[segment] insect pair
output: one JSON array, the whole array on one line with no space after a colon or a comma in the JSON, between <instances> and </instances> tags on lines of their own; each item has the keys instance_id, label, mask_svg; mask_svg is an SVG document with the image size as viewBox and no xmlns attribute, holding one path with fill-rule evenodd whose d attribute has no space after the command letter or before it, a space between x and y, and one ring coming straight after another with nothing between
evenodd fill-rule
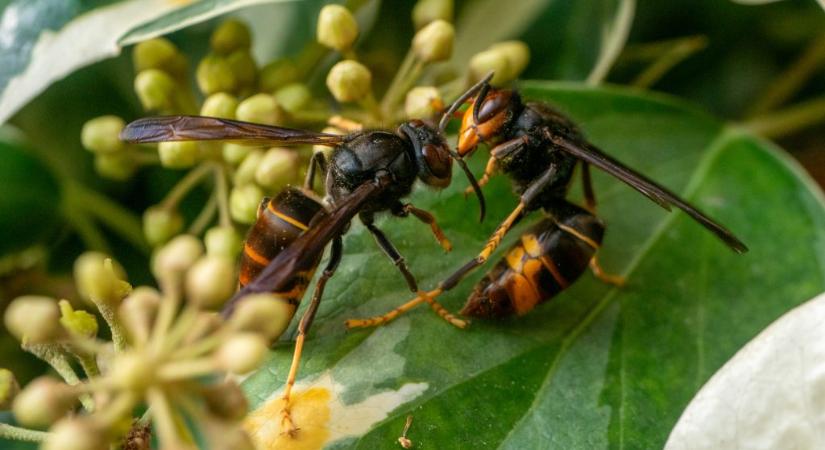
<instances>
[{"instance_id":1,"label":"insect pair","mask_svg":"<svg viewBox=\"0 0 825 450\"><path fill-rule=\"evenodd\" d=\"M328 162L321 152L313 156L303 189L289 188L273 199L265 200L245 245L240 277L241 289L228 303L223 313L230 314L239 299L253 292L277 292L297 306L310 281L327 245L331 243L331 254L298 327L293 360L284 390L283 423L288 430L296 430L289 413L289 400L306 334L316 313L326 282L334 273L342 257L342 237L356 214L400 271L416 298L383 316L347 322L350 327L381 325L424 301L449 322L462 328L466 323L450 314L434 298L457 285L467 274L484 264L512 226L531 212L542 209L546 217L523 235L507 255L476 287L462 313L485 318L526 312L568 286L590 265L596 275L607 281L617 281L602 272L595 258L605 227L594 214L595 200L588 169L591 164L619 178L665 208L679 207L738 252L747 248L729 232L671 192L611 158L589 143L570 120L543 103L524 103L515 91L491 89L488 76L461 96L444 113L438 126L421 121L404 122L395 132L381 130L363 131L341 136L215 118L184 116L146 118L127 125L121 137L131 143L190 140L231 140L270 145L316 144L334 147ZM462 167L479 199L482 219L485 211L482 187L496 168L510 177L519 196L518 206L499 226L478 255L429 292L421 292L401 255L374 222L375 215L383 211L402 218L411 214L429 225L443 247L450 247L432 215L400 200L410 194L416 179L436 188L450 184L453 160ZM484 175L477 184L462 158L469 155L482 143L494 145ZM457 151L452 151L443 136L447 123L461 105L473 97L472 105L463 115ZM565 200L576 164L581 164L587 210ZM325 188L328 208L310 192L317 168L326 174Z\"/></svg>"}]
</instances>

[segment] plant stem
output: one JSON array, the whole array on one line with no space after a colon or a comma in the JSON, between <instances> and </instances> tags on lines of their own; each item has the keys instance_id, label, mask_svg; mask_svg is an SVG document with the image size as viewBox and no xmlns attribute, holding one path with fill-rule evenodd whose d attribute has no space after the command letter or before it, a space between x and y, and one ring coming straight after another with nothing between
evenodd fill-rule
<instances>
[{"instance_id":1,"label":"plant stem","mask_svg":"<svg viewBox=\"0 0 825 450\"><path fill-rule=\"evenodd\" d=\"M825 97L820 97L815 99L803 102L780 111L766 114L749 120L739 125L754 133L770 138L775 138L784 136L796 131L803 129L820 122L825 122Z\"/></svg>"},{"instance_id":2,"label":"plant stem","mask_svg":"<svg viewBox=\"0 0 825 450\"><path fill-rule=\"evenodd\" d=\"M605 79L627 40L635 13L636 0L621 0L613 22L605 31L602 47L600 51L598 59L591 72L586 79L586 83L590 85L598 85Z\"/></svg>"},{"instance_id":3,"label":"plant stem","mask_svg":"<svg viewBox=\"0 0 825 450\"><path fill-rule=\"evenodd\" d=\"M212 165L208 162L204 162L188 172L169 192L161 203L162 208L172 209L175 208L180 201L185 197L187 193L199 183L212 169Z\"/></svg>"},{"instance_id":4,"label":"plant stem","mask_svg":"<svg viewBox=\"0 0 825 450\"><path fill-rule=\"evenodd\" d=\"M648 88L661 79L668 71L691 55L707 46L708 40L705 36L691 36L685 38L669 41L666 44L668 45L660 55L634 79L631 85L641 88ZM660 43L656 43L655 46L659 47ZM640 56L644 49L640 49Z\"/></svg>"},{"instance_id":5,"label":"plant stem","mask_svg":"<svg viewBox=\"0 0 825 450\"><path fill-rule=\"evenodd\" d=\"M819 69L825 61L825 33L813 40L798 59L772 82L761 97L753 104L746 114L746 117L751 118L771 110L785 102L797 92L812 75L815 71Z\"/></svg>"},{"instance_id":6,"label":"plant stem","mask_svg":"<svg viewBox=\"0 0 825 450\"><path fill-rule=\"evenodd\" d=\"M197 236L203 233L212 221L217 211L217 197L215 192L213 192L200 212L188 229L188 233Z\"/></svg>"},{"instance_id":7,"label":"plant stem","mask_svg":"<svg viewBox=\"0 0 825 450\"><path fill-rule=\"evenodd\" d=\"M385 93L382 99L381 106L381 111L386 114L392 111L394 105L400 95L399 93L403 85L407 83L407 79L417 59L412 49L409 49L400 66Z\"/></svg>"},{"instance_id":8,"label":"plant stem","mask_svg":"<svg viewBox=\"0 0 825 450\"><path fill-rule=\"evenodd\" d=\"M127 346L126 333L114 309L107 303L101 301L95 303L102 316L110 329L115 352L122 352Z\"/></svg>"},{"instance_id":9,"label":"plant stem","mask_svg":"<svg viewBox=\"0 0 825 450\"><path fill-rule=\"evenodd\" d=\"M60 348L58 344L51 343L39 344L24 344L20 344L22 349L34 355L48 364L63 378L66 383L72 386L80 385L81 381L78 377L71 365L64 351ZM80 400L84 408L88 411L94 411L94 403L91 397L87 395L81 395Z\"/></svg>"},{"instance_id":10,"label":"plant stem","mask_svg":"<svg viewBox=\"0 0 825 450\"><path fill-rule=\"evenodd\" d=\"M110 254L110 250L108 244L100 231L85 211L79 209L70 204L70 201L66 200L62 205L61 210L69 225L79 236L83 242L84 246L88 249L99 251L103 253Z\"/></svg>"},{"instance_id":11,"label":"plant stem","mask_svg":"<svg viewBox=\"0 0 825 450\"><path fill-rule=\"evenodd\" d=\"M215 193L219 214L219 222L221 226L231 226L232 224L229 208L229 190L226 178L226 171L224 166L218 163L214 164L215 176Z\"/></svg>"},{"instance_id":12,"label":"plant stem","mask_svg":"<svg viewBox=\"0 0 825 450\"><path fill-rule=\"evenodd\" d=\"M140 219L134 214L100 193L76 182L67 182L65 191L71 205L82 209L103 223L125 240L144 253L149 253L149 248L144 239Z\"/></svg>"},{"instance_id":13,"label":"plant stem","mask_svg":"<svg viewBox=\"0 0 825 450\"><path fill-rule=\"evenodd\" d=\"M0 438L12 440L34 442L43 442L49 435L47 432L39 431L15 426L4 423L0 423Z\"/></svg>"}]
</instances>

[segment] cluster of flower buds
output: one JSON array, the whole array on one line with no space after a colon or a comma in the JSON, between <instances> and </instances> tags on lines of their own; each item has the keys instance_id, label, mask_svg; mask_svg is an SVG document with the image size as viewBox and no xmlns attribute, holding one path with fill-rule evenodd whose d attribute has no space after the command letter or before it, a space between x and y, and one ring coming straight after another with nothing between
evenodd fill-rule
<instances>
[{"instance_id":1,"label":"cluster of flower buds","mask_svg":"<svg viewBox=\"0 0 825 450\"><path fill-rule=\"evenodd\" d=\"M112 342L99 339L96 315L74 308L68 301L36 296L19 297L10 303L4 317L6 326L21 342L23 348L48 362L62 378L42 376L20 389L12 373L0 368L0 406L11 409L21 427L0 428L0 436L42 440L44 449L103 450L120 441L127 448L138 448L129 440L144 439L150 428L163 449L194 448L193 432L180 428L188 419L215 449L253 449L253 445L239 424L247 413L247 401L239 386L224 376L245 374L257 368L266 356L268 344L282 334L294 313L294 306L272 294L257 294L241 301L231 319L225 320L216 312L233 293L236 285L233 261L230 257L241 243L225 229L217 228L208 231L206 247L195 236L180 235L155 251L152 268L161 288L141 287L133 289L125 280L121 267L99 253L85 253L75 263L75 279L79 296L93 303L111 331ZM132 413L146 409L148 414L138 421Z\"/></svg>"}]
</instances>

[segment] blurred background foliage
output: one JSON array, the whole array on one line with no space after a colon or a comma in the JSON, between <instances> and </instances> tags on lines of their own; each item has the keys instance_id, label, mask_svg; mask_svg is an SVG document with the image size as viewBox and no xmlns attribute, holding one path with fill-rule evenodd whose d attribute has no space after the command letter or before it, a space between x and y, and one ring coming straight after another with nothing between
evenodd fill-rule
<instances>
[{"instance_id":1,"label":"blurred background foliage","mask_svg":"<svg viewBox=\"0 0 825 450\"><path fill-rule=\"evenodd\" d=\"M52 86L16 114L3 129L0 151L0 228L5 239L0 247L0 303L26 292L72 297L67 275L74 260L87 246L70 227L92 227L101 242L125 267L134 284L152 283L147 267L148 250L131 238L141 212L161 199L183 172L154 167L142 170L125 182L106 181L94 173L92 155L80 146L80 129L88 119L111 113L131 120L143 114L132 87L133 73L128 47L121 55L81 69ZM746 123L825 95L825 15L814 0L790 0L752 7L721 0L639 0L628 43L607 79L611 83L638 85L684 97L728 121ZM520 37L532 48L532 61L523 78L577 80L587 78L602 45L598 37L602 19L614 15L615 2L603 0L583 1L527 1L502 7L499 1L469 0L456 2L457 52L507 30L524 28L511 37ZM409 19L413 0L370 2L372 30L365 32L358 50L364 62L373 69L375 90L382 92L403 57L414 31ZM315 17L324 1L312 0L281 5L262 5L234 12L252 24L258 58L295 54L296 49L313 38ZM820 184L825 183L825 124L812 121L812 125L769 133L813 174ZM167 36L195 62L208 52L208 35L221 17L183 28ZM108 203L88 201L89 193L101 193L130 212L116 227L89 223L89 216L74 217L72 206L94 208ZM4 336L0 337L0 356L24 383L44 368L21 352L16 343ZM26 0L50 5L49 27L58 28L76 14L111 2ZM185 200L181 210L190 221L207 195L197 191ZM461 19L476 14L487 26L462 36ZM664 53L671 68L642 76ZM323 76L311 80L322 91ZM531 8L526 20L519 8ZM3 9L13 2L0 0Z\"/></svg>"}]
</instances>

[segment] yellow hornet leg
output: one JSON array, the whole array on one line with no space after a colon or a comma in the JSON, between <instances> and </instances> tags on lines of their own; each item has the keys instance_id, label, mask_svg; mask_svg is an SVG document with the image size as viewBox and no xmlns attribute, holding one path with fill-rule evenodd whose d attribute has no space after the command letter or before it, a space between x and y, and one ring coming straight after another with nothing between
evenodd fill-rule
<instances>
[{"instance_id":1,"label":"yellow hornet leg","mask_svg":"<svg viewBox=\"0 0 825 450\"><path fill-rule=\"evenodd\" d=\"M299 334L296 340L294 353L282 398L284 405L281 411L281 426L290 437L294 437L298 429L292 420L290 410L290 397L291 391L295 383L305 337L303 334Z\"/></svg>"},{"instance_id":2,"label":"yellow hornet leg","mask_svg":"<svg viewBox=\"0 0 825 450\"><path fill-rule=\"evenodd\" d=\"M424 223L430 225L433 234L446 253L452 251L452 245L438 224L434 216L430 213L424 210L415 207L411 204L405 204L403 209L407 213L411 214Z\"/></svg>"},{"instance_id":3,"label":"yellow hornet leg","mask_svg":"<svg viewBox=\"0 0 825 450\"><path fill-rule=\"evenodd\" d=\"M382 315L364 319L353 319L345 321L347 328L362 328L380 326L389 322L420 304L424 302L428 303L435 312L442 318L451 324L459 328L464 328L468 325L467 321L459 319L449 312L438 302L434 298L442 293L442 289L436 289L429 292L425 292L419 291L417 297L399 306L387 313Z\"/></svg>"},{"instance_id":4,"label":"yellow hornet leg","mask_svg":"<svg viewBox=\"0 0 825 450\"><path fill-rule=\"evenodd\" d=\"M590 267L594 275L603 282L617 286L622 286L626 283L624 277L607 273L603 269L600 265L596 256L594 256L590 261Z\"/></svg>"},{"instance_id":5,"label":"yellow hornet leg","mask_svg":"<svg viewBox=\"0 0 825 450\"><path fill-rule=\"evenodd\" d=\"M488 183L490 178L494 173L496 169L496 158L492 155L488 160L485 169L484 173L481 178L477 181L479 187L484 187ZM469 187L464 190L465 197L473 193L474 191L472 187Z\"/></svg>"}]
</instances>

